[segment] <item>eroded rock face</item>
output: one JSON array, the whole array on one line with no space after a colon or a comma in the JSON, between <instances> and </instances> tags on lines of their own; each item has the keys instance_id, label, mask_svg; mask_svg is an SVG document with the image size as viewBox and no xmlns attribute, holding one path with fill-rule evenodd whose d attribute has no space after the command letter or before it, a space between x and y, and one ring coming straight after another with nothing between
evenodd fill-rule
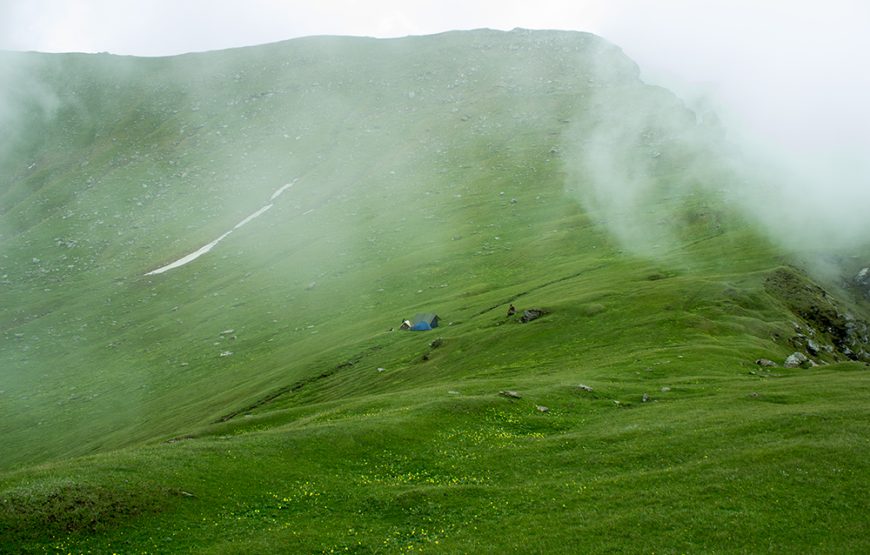
<instances>
[{"instance_id":1,"label":"eroded rock face","mask_svg":"<svg viewBox=\"0 0 870 555\"><path fill-rule=\"evenodd\" d=\"M865 298L870 299L870 267L865 267L857 273L853 280L854 284L861 290Z\"/></svg>"},{"instance_id":2,"label":"eroded rock face","mask_svg":"<svg viewBox=\"0 0 870 555\"><path fill-rule=\"evenodd\" d=\"M829 356L835 360L847 359L870 361L870 324L845 311L835 299L800 271L789 267L783 267L772 272L765 280L765 289L771 294L779 298L801 322L795 323L796 335L789 340L795 348L804 350L814 356ZM870 268L866 274L858 273L870 280Z\"/></svg>"}]
</instances>

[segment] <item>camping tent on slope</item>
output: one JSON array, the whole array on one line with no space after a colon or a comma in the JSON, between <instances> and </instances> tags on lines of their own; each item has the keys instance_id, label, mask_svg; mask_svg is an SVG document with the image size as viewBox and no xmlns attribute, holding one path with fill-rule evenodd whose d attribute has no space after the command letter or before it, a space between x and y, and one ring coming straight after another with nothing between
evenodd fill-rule
<instances>
[{"instance_id":1,"label":"camping tent on slope","mask_svg":"<svg viewBox=\"0 0 870 555\"><path fill-rule=\"evenodd\" d=\"M417 313L411 320L411 325L410 330L415 331L425 331L437 328L440 320L436 314L432 313Z\"/></svg>"}]
</instances>

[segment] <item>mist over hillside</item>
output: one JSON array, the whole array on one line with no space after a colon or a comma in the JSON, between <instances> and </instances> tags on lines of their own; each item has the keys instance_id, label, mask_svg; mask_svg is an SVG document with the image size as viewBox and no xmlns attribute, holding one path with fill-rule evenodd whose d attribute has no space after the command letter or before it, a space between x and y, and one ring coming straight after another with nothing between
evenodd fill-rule
<instances>
[{"instance_id":1,"label":"mist over hillside","mask_svg":"<svg viewBox=\"0 0 870 555\"><path fill-rule=\"evenodd\" d=\"M830 246L779 241L782 228L751 209L777 197L715 118L694 113L673 92L643 83L638 67L619 48L592 34L517 30L506 32L484 30L398 39L314 37L255 47L160 58L73 54L0 53L0 430L0 522L26 548L38 549L48 537L70 537L70 545L105 550L136 526L188 526L188 549L209 537L215 550L248 549L272 534L305 553L350 545L337 538L375 497L386 520L364 540L397 547L427 524L426 546L455 534L459 551L478 551L469 506L493 529L531 509L510 505L540 485L517 477L551 459L568 507L577 502L573 461L590 456L604 481L626 479L606 447L616 437L625 439L626 461L662 461L662 468L688 468L685 486L695 494L703 481L695 454L703 429L747 418L746 451L726 451L742 464L756 458L770 430L786 430L805 402L824 417L812 437L827 440L831 426L859 435L862 425L837 408L859 396L870 352L866 244L850 236ZM275 524L288 506L302 519L321 513L320 494L330 508L320 535L289 540ZM85 506L122 506L79 521L37 507L82 498ZM417 313L438 313L443 325L431 334L396 331L400 323ZM804 387L817 374L832 382L820 400L807 398ZM861 448L844 439L827 454L861 461ZM825 466L784 438L791 462ZM833 488L849 503L860 468ZM434 533L442 488L452 521ZM684 548L708 547L704 526L696 527ZM513 305L537 311L535 322L504 314ZM595 437L592 455L579 439L588 423ZM143 533L140 548L172 550L185 546L158 545ZM651 477L664 496L671 470ZM505 454L518 456L516 469L493 463ZM509 481L524 489L518 498L498 485ZM797 351L805 368L781 367ZM672 448L656 454L661 438L672 438ZM756 486L773 466L747 477ZM743 432L728 427L729 446ZM290 482L298 493L276 492Z\"/></svg>"}]
</instances>

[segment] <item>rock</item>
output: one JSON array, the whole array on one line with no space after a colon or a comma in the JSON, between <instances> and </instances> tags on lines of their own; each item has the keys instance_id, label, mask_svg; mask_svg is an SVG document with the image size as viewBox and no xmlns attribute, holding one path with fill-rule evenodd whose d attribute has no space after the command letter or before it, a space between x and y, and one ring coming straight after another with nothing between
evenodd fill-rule
<instances>
[{"instance_id":1,"label":"rock","mask_svg":"<svg viewBox=\"0 0 870 555\"><path fill-rule=\"evenodd\" d=\"M820 350L817 344L811 339L810 338L807 342L807 350L809 354L813 356L817 356L819 354Z\"/></svg>"},{"instance_id":2,"label":"rock","mask_svg":"<svg viewBox=\"0 0 870 555\"><path fill-rule=\"evenodd\" d=\"M650 397L649 397L648 393L644 393L642 397L642 402L645 403L650 401Z\"/></svg>"},{"instance_id":3,"label":"rock","mask_svg":"<svg viewBox=\"0 0 870 555\"><path fill-rule=\"evenodd\" d=\"M666 386L663 387L659 390L664 393L671 391L671 388Z\"/></svg>"},{"instance_id":4,"label":"rock","mask_svg":"<svg viewBox=\"0 0 870 555\"><path fill-rule=\"evenodd\" d=\"M431 349L435 349L441 347L443 344L443 338L438 338L430 342L429 346Z\"/></svg>"},{"instance_id":5,"label":"rock","mask_svg":"<svg viewBox=\"0 0 870 555\"><path fill-rule=\"evenodd\" d=\"M540 309L528 309L523 311L523 315L519 318L522 323L526 323L538 319L546 313Z\"/></svg>"},{"instance_id":6,"label":"rock","mask_svg":"<svg viewBox=\"0 0 870 555\"><path fill-rule=\"evenodd\" d=\"M499 392L500 395L509 398L516 399L520 399L523 397L517 391L509 390L504 390Z\"/></svg>"},{"instance_id":7,"label":"rock","mask_svg":"<svg viewBox=\"0 0 870 555\"><path fill-rule=\"evenodd\" d=\"M865 267L858 272L854 279L855 284L862 287L870 287L870 267Z\"/></svg>"},{"instance_id":8,"label":"rock","mask_svg":"<svg viewBox=\"0 0 870 555\"><path fill-rule=\"evenodd\" d=\"M543 413L547 413L549 412L549 408L545 406L540 405L536 405L536 409L540 412Z\"/></svg>"},{"instance_id":9,"label":"rock","mask_svg":"<svg viewBox=\"0 0 870 555\"><path fill-rule=\"evenodd\" d=\"M776 363L768 359L762 358L755 360L755 364L762 367L776 367L777 365Z\"/></svg>"},{"instance_id":10,"label":"rock","mask_svg":"<svg viewBox=\"0 0 870 555\"><path fill-rule=\"evenodd\" d=\"M798 352L794 352L785 359L784 366L787 368L796 368L801 366L804 364L809 362L809 359L802 353Z\"/></svg>"},{"instance_id":11,"label":"rock","mask_svg":"<svg viewBox=\"0 0 870 555\"><path fill-rule=\"evenodd\" d=\"M385 371L385 368L381 367L378 367L377 370L378 372L382 372Z\"/></svg>"},{"instance_id":12,"label":"rock","mask_svg":"<svg viewBox=\"0 0 870 555\"><path fill-rule=\"evenodd\" d=\"M233 355L233 352L229 351L222 351L219 356L222 357L227 357Z\"/></svg>"},{"instance_id":13,"label":"rock","mask_svg":"<svg viewBox=\"0 0 870 555\"><path fill-rule=\"evenodd\" d=\"M222 331L219 335L223 336L232 334L236 331L233 329L229 329Z\"/></svg>"},{"instance_id":14,"label":"rock","mask_svg":"<svg viewBox=\"0 0 870 555\"><path fill-rule=\"evenodd\" d=\"M576 387L579 389L588 392L592 392L593 390L594 389L590 386L583 384L581 384Z\"/></svg>"}]
</instances>

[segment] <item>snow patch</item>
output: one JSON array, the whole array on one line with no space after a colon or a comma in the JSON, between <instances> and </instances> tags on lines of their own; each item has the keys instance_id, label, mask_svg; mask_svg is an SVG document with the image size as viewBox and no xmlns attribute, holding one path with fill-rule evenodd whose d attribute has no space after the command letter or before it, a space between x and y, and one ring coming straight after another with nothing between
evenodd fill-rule
<instances>
[{"instance_id":1,"label":"snow patch","mask_svg":"<svg viewBox=\"0 0 870 555\"><path fill-rule=\"evenodd\" d=\"M198 258L209 251L233 231L228 231L215 240L192 253L167 265L152 271L145 274L147 276L160 274L170 270L184 265Z\"/></svg>"},{"instance_id":2,"label":"snow patch","mask_svg":"<svg viewBox=\"0 0 870 555\"><path fill-rule=\"evenodd\" d=\"M234 226L233 231L241 227L257 217L261 215L274 206L270 203L254 213L249 216Z\"/></svg>"},{"instance_id":3,"label":"snow patch","mask_svg":"<svg viewBox=\"0 0 870 555\"><path fill-rule=\"evenodd\" d=\"M270 201L274 201L277 198L286 190L295 184L296 180L293 180L293 181L284 185L276 191L273 194L270 199Z\"/></svg>"},{"instance_id":4,"label":"snow patch","mask_svg":"<svg viewBox=\"0 0 870 555\"><path fill-rule=\"evenodd\" d=\"M148 272L143 275L148 276L160 274L187 264L207 253L235 230L240 228L261 215L273 207L273 201L294 184L296 180L292 182L284 185L274 192L270 198L270 203L261 208L238 223L233 228L222 235L215 240L195 251L169 264L155 270Z\"/></svg>"}]
</instances>

